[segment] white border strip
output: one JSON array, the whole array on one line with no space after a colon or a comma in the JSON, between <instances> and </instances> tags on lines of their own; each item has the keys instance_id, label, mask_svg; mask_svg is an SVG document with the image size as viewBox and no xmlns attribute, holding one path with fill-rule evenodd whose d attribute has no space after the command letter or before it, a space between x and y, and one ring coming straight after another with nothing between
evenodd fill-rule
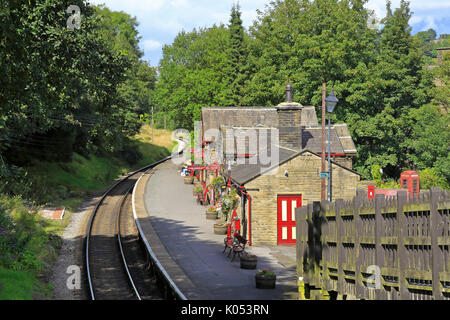
<instances>
[{"instance_id":1,"label":"white border strip","mask_svg":"<svg viewBox=\"0 0 450 320\"><path fill-rule=\"evenodd\" d=\"M185 296L180 290L168 274L165 269L157 258L152 249L142 229L136 214L135 205L135 192L137 187L139 183L142 178L147 173L144 173L138 180L135 185L133 190L132 199L132 205L134 218L138 229L141 236L151 257L165 277L169 284L181 300L189 300Z\"/></svg>"}]
</instances>

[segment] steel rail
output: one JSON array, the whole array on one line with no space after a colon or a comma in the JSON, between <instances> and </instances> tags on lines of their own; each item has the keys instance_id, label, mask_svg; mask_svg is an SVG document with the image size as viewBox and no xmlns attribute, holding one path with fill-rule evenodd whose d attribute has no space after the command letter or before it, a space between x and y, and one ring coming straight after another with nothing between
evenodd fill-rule
<instances>
[{"instance_id":1,"label":"steel rail","mask_svg":"<svg viewBox=\"0 0 450 320\"><path fill-rule=\"evenodd\" d=\"M111 192L118 186L125 181L126 181L131 177L137 174L142 172L146 172L154 167L171 159L176 155L180 155L183 151L179 151L179 152L167 157L152 164L146 166L130 174L124 178L113 183L107 190L99 201L94 209L93 213L90 218L87 230L85 251L86 259L85 258L87 275L91 299L95 301L94 287L91 274L89 257L90 241L89 241L91 236L93 224L99 209L101 205ZM135 183L133 186L137 185Z\"/></svg>"},{"instance_id":2,"label":"steel rail","mask_svg":"<svg viewBox=\"0 0 450 320\"><path fill-rule=\"evenodd\" d=\"M135 206L135 192L138 185L143 176L141 176L136 183L134 187L132 198L133 215L136 222L137 227L144 243L151 258L161 272L164 277L169 284L172 289L180 300L187 300L186 296L184 295L169 275L153 251L149 243L147 238L144 233L137 217Z\"/></svg>"},{"instance_id":3,"label":"steel rail","mask_svg":"<svg viewBox=\"0 0 450 320\"><path fill-rule=\"evenodd\" d=\"M119 213L118 213L116 222L117 226L117 235L119 247L123 263L123 265L127 274L129 281L138 300L142 300L141 296L138 291L136 287L132 276L129 270L122 244L121 230L120 226L120 222L123 210L124 205L127 199L130 192L134 189L134 185L129 188L125 194L124 198L122 201Z\"/></svg>"}]
</instances>

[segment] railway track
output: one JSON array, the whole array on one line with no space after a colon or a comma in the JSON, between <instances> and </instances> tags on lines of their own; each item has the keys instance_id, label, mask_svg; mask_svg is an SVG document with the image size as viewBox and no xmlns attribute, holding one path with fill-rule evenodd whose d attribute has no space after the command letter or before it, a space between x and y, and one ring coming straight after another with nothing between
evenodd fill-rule
<instances>
[{"instance_id":1,"label":"railway track","mask_svg":"<svg viewBox=\"0 0 450 320\"><path fill-rule=\"evenodd\" d=\"M140 243L139 233L133 217L131 201L131 192L138 179L145 172L157 165L172 158L168 157L160 161L137 171L112 185L99 202L94 210L89 223L86 239L85 254L87 275L91 300L148 300L163 299L157 287L155 278L149 270L148 257Z\"/></svg>"}]
</instances>

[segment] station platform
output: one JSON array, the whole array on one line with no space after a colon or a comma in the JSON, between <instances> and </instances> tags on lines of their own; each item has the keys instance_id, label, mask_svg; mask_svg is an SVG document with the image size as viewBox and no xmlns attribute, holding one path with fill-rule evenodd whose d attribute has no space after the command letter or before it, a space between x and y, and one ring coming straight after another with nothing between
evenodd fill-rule
<instances>
[{"instance_id":1,"label":"station platform","mask_svg":"<svg viewBox=\"0 0 450 320\"><path fill-rule=\"evenodd\" d=\"M154 253L167 273L186 298L190 300L294 300L298 299L298 293L296 269L296 247L276 246L272 247L260 246L249 246L246 251L258 256L257 269L264 269L273 270L277 276L277 284L275 289L256 289L255 282L255 274L257 270L241 270L238 256L231 263L231 256L222 253L224 246L223 242L226 235L214 235L213 228L214 221L205 219L205 207L197 204L192 194L193 186L184 184L183 179L175 164L170 160L157 167L150 173L143 176L136 187L134 197L136 216L143 233Z\"/></svg>"}]
</instances>

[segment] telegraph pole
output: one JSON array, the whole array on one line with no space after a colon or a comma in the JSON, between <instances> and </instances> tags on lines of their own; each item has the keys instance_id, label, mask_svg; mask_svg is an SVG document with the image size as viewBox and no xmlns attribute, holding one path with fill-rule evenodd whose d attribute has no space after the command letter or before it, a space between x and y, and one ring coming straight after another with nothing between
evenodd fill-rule
<instances>
[{"instance_id":1,"label":"telegraph pole","mask_svg":"<svg viewBox=\"0 0 450 320\"><path fill-rule=\"evenodd\" d=\"M325 136L326 110L325 112L326 106L326 83L323 83L322 86L322 129L321 160L321 172L325 172ZM322 177L321 178L321 200L325 200L327 199L326 192L326 178Z\"/></svg>"}]
</instances>

